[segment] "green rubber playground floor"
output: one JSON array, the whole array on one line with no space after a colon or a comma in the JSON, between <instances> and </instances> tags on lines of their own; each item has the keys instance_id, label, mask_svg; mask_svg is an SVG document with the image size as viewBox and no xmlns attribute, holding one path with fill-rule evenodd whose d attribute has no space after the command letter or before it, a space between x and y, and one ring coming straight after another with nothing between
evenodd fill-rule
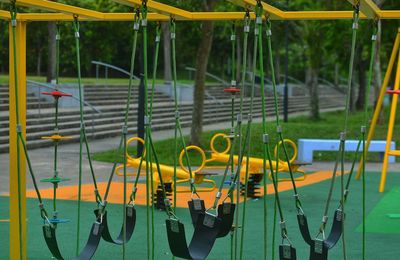
<instances>
[{"instance_id":1,"label":"green rubber playground floor","mask_svg":"<svg viewBox=\"0 0 400 260\"><path fill-rule=\"evenodd\" d=\"M380 174L376 172L367 172L367 179L367 259L399 259L400 251L399 245L400 239L400 219L390 218L391 214L400 214L400 173L389 173L385 193L378 193L378 186ZM346 207L346 225L345 234L348 259L361 259L361 225L362 221L361 182L353 180L349 197ZM244 254L244 259L261 259L263 252L263 240L262 225L263 217L263 199L247 201L247 222L245 227ZM41 221L36 200L30 199L27 202L27 221L28 225L27 242L28 259L51 259L51 255L46 247L42 234ZM307 214L312 234L315 234L320 224L329 184L329 180L299 189L304 209ZM58 230L58 240L63 253L66 259L72 259L75 251L76 237L76 201L59 201L60 218L67 218L71 220L69 224L60 224ZM297 250L298 259L308 259L309 249L301 237L297 225L292 190L280 193L290 238ZM127 246L127 259L147 259L146 240L146 208L142 206L137 206L137 220L135 233ZM171 259L165 228L165 212L155 211L155 259ZM94 216L92 212L96 205L89 203L82 203L82 213L80 245L84 245ZM122 247L109 244L102 241L93 259L122 259ZM230 236L217 241L208 259L230 259ZM9 223L0 221L0 242L1 246L0 259L9 259ZM122 219L122 205L109 204L108 208L112 231L116 234L119 230ZM273 222L273 211L270 205L268 212L268 259L271 259L272 251L271 247ZM187 209L178 209L177 214L186 225L187 239L190 239L192 230ZM0 219L8 219L8 197L0 197ZM339 202L340 177L338 178L335 187L334 199L331 204L330 217ZM330 252L330 259L343 259L341 241ZM273 206L273 195L268 195L267 200L269 204ZM278 232L276 240L279 244L280 238Z\"/></svg>"}]
</instances>

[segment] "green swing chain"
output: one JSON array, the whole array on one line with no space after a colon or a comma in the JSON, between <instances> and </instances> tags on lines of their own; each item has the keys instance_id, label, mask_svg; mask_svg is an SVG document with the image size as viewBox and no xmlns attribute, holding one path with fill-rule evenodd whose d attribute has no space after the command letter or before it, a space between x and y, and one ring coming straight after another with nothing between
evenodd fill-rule
<instances>
[{"instance_id":1,"label":"green swing chain","mask_svg":"<svg viewBox=\"0 0 400 260\"><path fill-rule=\"evenodd\" d=\"M153 156L157 170L163 195L166 212L169 217L173 216L176 217L171 208L170 202L166 195L165 185L162 176L160 166L156 152L153 144L152 137L151 125L153 108L153 104L157 71L158 60L161 35L161 24L158 24L156 28L155 47L154 59L151 88L150 99L148 94L147 81L148 79L147 64L147 8L146 1L143 1L142 8L143 46L144 71L145 93L145 128L146 136L145 141L146 151L146 179L150 181L150 188L152 205L151 208L151 242L148 236L148 245L151 245L151 260L154 259L155 251L155 235L154 212L154 203L153 160ZM147 180L147 194L149 193L148 188L149 184ZM148 258L150 258L150 252L148 249ZM148 235L150 230L149 225L148 226ZM148 195L147 195L147 199L149 199Z\"/></svg>"},{"instance_id":2,"label":"green swing chain","mask_svg":"<svg viewBox=\"0 0 400 260\"><path fill-rule=\"evenodd\" d=\"M145 128L146 135L148 139L147 143L146 150L147 151L152 154L150 158L150 164L151 166L153 162L152 158L154 157L154 162L155 162L162 192L167 215L176 219L178 219L174 213L171 207L170 200L167 198L166 193L165 185L162 177L161 170L157 154L153 143L151 127L152 115L153 104L155 88L159 50L161 35L161 26L159 23L156 29L155 45L154 64L153 71L152 86L150 98L148 96L147 88L145 88L146 93L145 94L145 108L150 107L148 112L146 121ZM143 161L143 157L142 155L138 169L141 170L141 165ZM135 187L137 186L138 178L140 174L138 172L135 182ZM136 193L137 188L135 188L132 196L134 201ZM152 183L152 176L153 172L151 172L150 177ZM149 102L150 99L150 105L148 104ZM154 167L150 166L151 169ZM147 43L144 45L147 46Z\"/></svg>"},{"instance_id":3,"label":"green swing chain","mask_svg":"<svg viewBox=\"0 0 400 260\"><path fill-rule=\"evenodd\" d=\"M186 146L186 142L183 135L180 119L179 105L178 101L177 84L177 76L176 53L176 26L175 19L171 18L170 22L171 30L172 57L173 82L174 99L175 117L175 127L177 131L175 131L175 154L179 153L178 152L178 138L177 134L179 134L181 144L185 153L185 159L189 173L190 179L189 183L192 196L195 195L200 198L196 190L196 187L194 181L194 176L192 171L191 166L189 155ZM174 179L176 179L177 160L174 155ZM176 188L174 185L174 192Z\"/></svg>"},{"instance_id":4,"label":"green swing chain","mask_svg":"<svg viewBox=\"0 0 400 260\"><path fill-rule=\"evenodd\" d=\"M237 126L234 133L233 138L232 145L228 162L224 174L223 181L225 180L228 169L232 162L236 144L236 138L239 139L239 147L242 149L239 149L238 166L232 180L231 185L227 193L226 197L223 201L232 196L232 192L236 189L237 193L237 198L236 219L234 233L234 258L237 259L238 249L238 239L237 228L239 225L239 216L240 194L240 185L236 182L240 182L239 178L244 155L242 151L246 148L249 150L250 134L251 117L252 109L252 104L250 107L250 111L248 119L248 123L245 136L245 141L242 145L242 128L241 130L242 124L243 100L243 94L245 86L245 78L246 74L245 69L242 76L241 92L241 99L240 112L237 118ZM247 59L247 51L248 35L250 31L250 15L247 9L244 22L244 40L243 65L244 69L246 67ZM240 257L242 257L243 247L243 238L244 234L243 229L243 219L242 221L242 229L240 247ZM217 195L216 202L214 202L215 209L218 202L218 192ZM246 163L246 173L248 178L248 164ZM254 93L252 95L250 102L253 103ZM222 190L221 185L220 187L220 193ZM247 177L246 181L245 185L247 185ZM249 160L247 157L247 163Z\"/></svg>"},{"instance_id":5,"label":"green swing chain","mask_svg":"<svg viewBox=\"0 0 400 260\"><path fill-rule=\"evenodd\" d=\"M236 59L236 24L237 23L233 22L231 28L231 36L230 38L232 47L231 54L232 63L231 78L231 87L235 88L237 87L236 76L236 65L235 67ZM231 121L230 140L233 141L235 137L236 133L235 128L235 95L231 95ZM230 245L231 246L230 250L230 254L231 260L233 260L234 252L234 231L233 229L230 233L231 238ZM233 183L235 165L233 160L231 160L230 165L231 172L230 173L230 181L232 185ZM231 152L233 157L233 151L235 150L235 146L234 143L232 148L231 146ZM234 200L234 196L233 192L230 196L230 200L232 201Z\"/></svg>"},{"instance_id":6,"label":"green swing chain","mask_svg":"<svg viewBox=\"0 0 400 260\"><path fill-rule=\"evenodd\" d=\"M349 65L349 75L347 85L347 92L345 109L344 130L340 134L340 143L339 150L340 156L335 164L335 168L333 172L329 191L324 212L322 223L317 236L321 234L325 237L325 230L328 218L327 213L328 215L329 205L332 197L334 184L336 176L337 164L339 159L341 166L341 201L344 201L345 192L344 185L344 158L346 135L348 125L348 121L350 105L350 98L352 86L352 82L354 62L356 45L357 35L359 16L359 6L355 4L353 15L352 36L351 53ZM345 260L346 258L345 236L344 226L342 231L343 251L343 256ZM344 212L344 203L340 204L342 212Z\"/></svg>"},{"instance_id":7,"label":"green swing chain","mask_svg":"<svg viewBox=\"0 0 400 260\"><path fill-rule=\"evenodd\" d=\"M361 127L361 135L359 139L349 174L344 191L343 200L340 201L340 207L346 202L349 192L349 188L352 177L360 149L362 147L362 173L362 213L363 217L362 230L362 250L363 260L366 256L365 248L366 250L366 236L365 229L366 207L366 196L365 191L366 187L365 178L365 163L367 152L365 149L365 142L367 127L369 116L368 110L369 106L369 97L372 85L373 69L377 46L378 21L375 21L373 32L371 39L371 55L370 59L368 77L366 93L364 103L364 115L363 124Z\"/></svg>"},{"instance_id":8,"label":"green swing chain","mask_svg":"<svg viewBox=\"0 0 400 260\"><path fill-rule=\"evenodd\" d=\"M60 54L60 30L58 22L56 25L56 37L55 35L56 43L56 79L55 77L56 83L56 90L58 90L59 84L59 70L60 60L59 62ZM54 159L53 168L54 174L53 178L58 180L58 142L57 140L54 144ZM54 128L55 134L59 134L58 123L59 102L59 98L57 96L54 101L55 105L54 124ZM57 193L58 183L54 182L53 185L53 211L54 217L56 217L57 207L56 202L57 204Z\"/></svg>"},{"instance_id":9,"label":"green swing chain","mask_svg":"<svg viewBox=\"0 0 400 260\"><path fill-rule=\"evenodd\" d=\"M263 132L264 131L263 137L264 149L264 162L267 157L268 161L275 193L274 214L274 222L272 240L272 259L275 259L275 255L276 219L276 214L278 210L280 220L279 225L280 225L282 244L286 241L291 245L293 245L289 238L285 220L282 208L278 191L278 182L277 178L279 171L278 158L276 158L277 162L276 161L275 172L269 145L269 135L267 134L266 121L266 116L265 93L262 87ZM266 20L266 31L269 59L274 96L274 102L277 132L279 141L277 142L281 142L284 149L285 159L289 166L289 173L291 178L296 201L295 205L298 211L303 212L299 198L291 169L287 151L285 147L282 131L280 124L277 93L275 73L273 58L272 43L272 35L271 24L268 14ZM277 156L279 156L279 143L277 146ZM264 174L264 179L266 179L266 168ZM259 9L263 8L260 4ZM264 165L265 169L266 165Z\"/></svg>"},{"instance_id":10,"label":"green swing chain","mask_svg":"<svg viewBox=\"0 0 400 260\"><path fill-rule=\"evenodd\" d=\"M146 166L146 228L147 254L147 258L150 259L152 254L151 253L151 237L150 203L150 185L153 185L153 183L149 183L150 179L150 171L149 166L150 168L149 160L150 152L146 152L146 158L145 162ZM141 12L142 18L141 23L143 30L143 44L142 48L143 54L143 74L144 88L145 90L144 95L144 99L147 100L148 73L147 62L147 5L146 1L142 1L142 5ZM146 128L148 128L149 122L148 111L148 107L146 102L144 108L145 112L144 124ZM150 151L149 146L149 137L146 133L145 139L145 143L146 151Z\"/></svg>"},{"instance_id":11,"label":"green swing chain","mask_svg":"<svg viewBox=\"0 0 400 260\"><path fill-rule=\"evenodd\" d=\"M238 251L238 230L239 226L240 198L241 189L240 184L240 178L237 178L240 174L243 157L242 138L242 120L243 104L245 85L246 78L247 58L248 41L248 37L250 30L250 24L251 22L250 17L249 10L247 10L244 19L244 24L243 31L244 29L243 46L243 63L241 81L240 98L239 113L237 116L237 123L238 135L234 134L234 138L238 138L239 145L238 158L239 160L234 179L228 192L229 195L236 187L236 206L237 204L235 220L234 239L234 259L237 259ZM247 142L247 137L245 139ZM232 147L232 151L234 150Z\"/></svg>"},{"instance_id":12,"label":"green swing chain","mask_svg":"<svg viewBox=\"0 0 400 260\"><path fill-rule=\"evenodd\" d=\"M365 141L366 143L366 133L369 115L368 114L369 101L369 97L371 89L373 73L373 69L375 58L377 46L378 22L379 21L375 21L374 31L370 41L372 41L371 46L371 57L369 66L369 70L367 88L367 92L365 96L364 109L364 126L361 131L362 133L362 145L363 149L362 158L362 259L365 260L366 258L366 185L365 172L367 156L366 146Z\"/></svg>"},{"instance_id":13,"label":"green swing chain","mask_svg":"<svg viewBox=\"0 0 400 260\"><path fill-rule=\"evenodd\" d=\"M83 144L85 144L86 151L94 187L95 198L97 203L100 204L102 203L102 199L99 193L97 183L96 176L95 176L87 137L86 132L84 119L83 96L83 92L81 72L80 53L80 42L79 23L78 16L74 16L73 26L75 38L77 69L78 78L77 79L78 83L80 110L80 136L79 159L78 187L78 198L77 209L78 207L77 216L77 228L76 251L76 255L80 254L79 253L80 223L80 217L82 189L83 160Z\"/></svg>"},{"instance_id":14,"label":"green swing chain","mask_svg":"<svg viewBox=\"0 0 400 260\"><path fill-rule=\"evenodd\" d=\"M230 38L231 42L231 58L232 62L231 71L231 87L236 88L237 83L236 80L236 68L235 64L236 58L236 24L237 23L233 22L231 28L231 34ZM234 130L235 124L234 114L235 112L234 105L235 97L236 96L232 95L231 106L231 133L232 135ZM233 172L233 168L232 166L232 170Z\"/></svg>"},{"instance_id":15,"label":"green swing chain","mask_svg":"<svg viewBox=\"0 0 400 260\"><path fill-rule=\"evenodd\" d=\"M130 110L132 92L133 84L133 73L135 66L137 42L139 26L140 14L140 10L136 9L134 13L133 26L133 36L132 47L130 71L130 75L128 83L128 91L126 104L124 116L124 127L128 125L129 110ZM101 205L100 210L103 210L107 203L107 200L117 164L118 153L121 149L123 147L124 139L125 134L123 133L121 136L119 144L117 149L114 154L114 162L110 174L108 181L106 190L103 201L99 204ZM135 195L131 194L129 203L133 202L134 196ZM124 153L127 152L125 148ZM131 192L133 193L136 191L134 190Z\"/></svg>"},{"instance_id":16,"label":"green swing chain","mask_svg":"<svg viewBox=\"0 0 400 260\"><path fill-rule=\"evenodd\" d=\"M285 144L282 132L282 127L280 124L278 104L278 99L276 81L274 65L273 57L272 44L272 37L271 22L267 17L266 27L267 43L269 55L269 63L271 70L271 76L273 88L274 96L274 106L276 126L276 130L278 137L278 144L281 143L283 148L286 163L288 164L288 168L291 181L293 188L294 195L295 201L295 206L298 213L303 214L303 210L295 182L288 153ZM283 212L279 210L280 206L279 196L275 194L274 215L274 223L276 222L276 211L277 207L281 217L280 226L281 230L282 240L287 240L290 245L291 243L287 235L286 225L283 218ZM279 171L278 166L278 162L276 164L275 174L273 171L272 159L270 162L269 163L271 171L271 175L273 179L274 187L275 191L279 190L278 189L278 183L276 179L278 175ZM275 224L274 224L273 228L272 253L273 260L275 256L275 238L276 228ZM269 140L269 136L266 136L265 139L267 154L268 158L272 158L271 157L268 144ZM279 156L279 145L277 145L277 156Z\"/></svg>"},{"instance_id":17,"label":"green swing chain","mask_svg":"<svg viewBox=\"0 0 400 260\"><path fill-rule=\"evenodd\" d=\"M261 89L261 93L262 108L261 106L262 114L262 121L263 135L267 133L266 122L266 116L265 93L264 70L264 62L263 45L262 22L263 24L262 17L262 11L263 9L260 1L257 1L256 9L256 22L259 32L258 36L259 62L259 71L261 82L260 80ZM266 160L267 159L266 152L266 145L263 145L263 223L264 259L267 259L267 230L268 232L267 225L267 176L268 178Z\"/></svg>"},{"instance_id":18,"label":"green swing chain","mask_svg":"<svg viewBox=\"0 0 400 260\"><path fill-rule=\"evenodd\" d=\"M148 119L149 125L147 128L147 135L151 137L151 126L153 106L153 101L154 97L155 87L157 72L157 68L159 52L161 35L161 25L159 22L156 27L155 48L153 67L152 78L150 98L150 105L148 115L149 121ZM151 230L152 234L152 259L154 259L155 249L155 226L154 215L155 205L154 201L155 201L154 195L155 193L154 188L154 184L153 158L152 153L149 153L150 169L150 181L151 185L150 187L152 206L151 205L152 211L152 226ZM148 96L147 89L145 92L145 96ZM150 138L149 139L146 141L150 143ZM152 150L150 146L149 151Z\"/></svg>"},{"instance_id":19,"label":"green swing chain","mask_svg":"<svg viewBox=\"0 0 400 260\"><path fill-rule=\"evenodd\" d=\"M248 192L249 163L250 159L251 144L250 139L251 141L251 135L253 115L254 101L255 77L257 65L258 42L259 28L255 26L254 31L253 55L252 74L252 78L250 94L250 104L248 116L248 120L246 132L247 139L245 153L246 153L245 172L245 188L243 204L243 208L241 228L240 259L243 259L244 247L244 239L246 219L247 198ZM246 66L242 68L246 70Z\"/></svg>"}]
</instances>

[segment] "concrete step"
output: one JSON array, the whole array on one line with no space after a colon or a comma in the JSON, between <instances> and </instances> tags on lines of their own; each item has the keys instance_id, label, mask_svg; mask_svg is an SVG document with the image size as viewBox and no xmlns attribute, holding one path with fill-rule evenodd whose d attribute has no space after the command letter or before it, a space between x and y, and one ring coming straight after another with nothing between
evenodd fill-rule
<instances>
[{"instance_id":1,"label":"concrete step","mask_svg":"<svg viewBox=\"0 0 400 260\"><path fill-rule=\"evenodd\" d=\"M87 127L88 136L95 138L102 138L110 136L120 135L123 119L127 90L127 86L111 87L105 87L100 89L96 86L85 87L85 97L87 101L101 110L102 114L97 114L89 108L85 106L85 123ZM39 100L31 93L28 98L27 124L28 140L29 147L39 147L52 145L51 142L39 139L45 135L49 135L53 134L53 129L54 111L52 102L36 102ZM213 98L206 96L204 115L204 123L207 124L215 122L231 121L231 96L223 92L223 88L219 87L208 90L209 94L215 93ZM174 128L174 114L173 101L167 95L156 92L154 101L153 124L153 129ZM74 141L79 141L79 111L76 107L71 109L61 109L59 115L59 129L62 134L74 136ZM5 151L8 141L8 113L2 112L0 103L0 151ZM289 99L289 111L294 112L305 111L309 109L309 102L310 98L305 96L296 96ZM321 95L320 98L321 109L342 106L344 102L344 95ZM193 105L192 102L183 102L180 106L182 125L186 124L190 126L191 122ZM129 117L130 122L129 125L131 129L135 129L137 121L137 87L132 93L132 102ZM261 100L260 95L256 95L254 102L254 117L261 117ZM273 107L272 94L267 97L267 114L274 115ZM247 113L249 106L249 97L244 97L244 113ZM238 110L239 104L239 97L236 98L236 110ZM279 97L279 104L281 110L282 108L282 97ZM38 110L39 104L41 107L41 112L39 116ZM6 90L5 95L8 95L8 88L2 87Z\"/></svg>"},{"instance_id":2,"label":"concrete step","mask_svg":"<svg viewBox=\"0 0 400 260\"><path fill-rule=\"evenodd\" d=\"M122 117L114 120L105 120L101 119L90 121L91 120L85 122L87 133L92 133L96 136L98 131L113 131L117 134L119 133L122 126ZM53 126L49 124L47 128L40 126L38 131L34 128L28 126L27 132L28 136L27 141L39 139L43 136L53 135ZM215 122L219 122L227 120L229 121L231 115L230 111L216 113L212 111L205 111L204 117L204 121L209 120L215 120ZM64 125L60 123L60 134L73 136L78 134L80 130L79 127L80 123L78 121L70 123ZM157 118L153 118L153 126L161 125L170 123L174 124L174 114L173 112L166 116ZM309 110L307 105L298 104L300 105L294 106L289 108L289 112L296 112ZM181 122L191 122L191 113L184 114L181 114ZM8 143L8 137L6 132L4 136L0 137L0 144ZM258 117L262 115L259 107L255 105L254 110L255 110L254 117ZM274 108L270 108L266 111L269 116L274 114ZM132 127L136 127L136 119L130 121L129 126ZM326 108L325 106L321 106L321 108Z\"/></svg>"},{"instance_id":3,"label":"concrete step","mask_svg":"<svg viewBox=\"0 0 400 260\"><path fill-rule=\"evenodd\" d=\"M40 102L42 103L36 102L32 102L34 103L27 103L27 109L38 109L39 107L42 108L50 108L54 106L52 103L48 103ZM8 111L9 109L9 104L0 104L0 111Z\"/></svg>"},{"instance_id":4,"label":"concrete step","mask_svg":"<svg viewBox=\"0 0 400 260\"><path fill-rule=\"evenodd\" d=\"M37 110L28 110L27 114L28 124L38 124L52 122L54 115L54 109L42 109L40 115ZM98 107L102 112L102 117L107 117L107 115L113 116L117 114L121 115L124 114L125 104L122 104L110 106ZM65 120L79 120L79 111L76 109L61 109L59 112L59 117L60 121ZM221 104L205 101L205 108L208 109L212 108L225 109L230 108L230 99L226 100L220 100ZM165 103L158 103L154 104L154 115L168 110L173 111L173 105L170 101ZM320 101L323 102L343 102L343 98L339 96L337 97L321 97ZM310 99L298 98L291 98L288 103L291 105L297 102L308 103ZM0 127L7 123L8 117L8 113L2 113L0 116ZM85 117L90 118L96 113L88 107L85 107ZM181 110L190 109L193 104L181 104ZM132 104L130 113L137 113L137 104ZM260 98L254 100L255 105L261 103L261 99ZM244 105L248 105L247 99L244 100ZM280 105L282 105L282 100L279 100ZM267 104L272 103L267 100ZM237 106L238 108L238 101Z\"/></svg>"},{"instance_id":5,"label":"concrete step","mask_svg":"<svg viewBox=\"0 0 400 260\"><path fill-rule=\"evenodd\" d=\"M95 134L90 127L86 127L87 135L89 140L93 139L97 139L111 137L120 135L121 129L122 124L112 124L110 127L106 126L99 129L95 129ZM204 125L211 124L218 122L229 122L231 118L230 119L230 114L225 116L220 116L216 117L214 114L204 115ZM51 141L47 141L36 139L28 138L27 144L29 149L49 146L53 145ZM152 130L155 131L159 130L172 129L176 126L174 120L170 120L167 122L159 123L153 122ZM4 143L0 143L0 152L8 152L8 140ZM79 142L79 131L75 134L71 135L73 139L67 142ZM191 120L183 120L183 117L181 123L182 127L189 127L191 124ZM298 112L307 111L308 107L305 106L303 111L301 108L289 109L289 112ZM129 124L130 128L129 134L132 136L136 134L136 130L133 124ZM320 108L323 109L334 108L338 106L330 106L326 104ZM261 117L261 111L255 112L253 117L257 118ZM271 112L267 115L272 116L275 112ZM68 131L62 132L64 134L68 134Z\"/></svg>"}]
</instances>

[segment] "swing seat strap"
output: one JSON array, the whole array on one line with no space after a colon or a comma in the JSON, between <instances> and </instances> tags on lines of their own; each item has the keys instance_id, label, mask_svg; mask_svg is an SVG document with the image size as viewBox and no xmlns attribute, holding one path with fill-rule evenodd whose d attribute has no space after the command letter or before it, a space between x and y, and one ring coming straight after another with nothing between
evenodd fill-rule
<instances>
[{"instance_id":1,"label":"swing seat strap","mask_svg":"<svg viewBox=\"0 0 400 260\"><path fill-rule=\"evenodd\" d=\"M221 220L221 226L217 237L219 238L224 237L229 234L229 233L232 229L233 222L234 220L234 216L236 205L233 203L228 202L224 202L224 203L219 205L218 208L218 216Z\"/></svg>"},{"instance_id":2,"label":"swing seat strap","mask_svg":"<svg viewBox=\"0 0 400 260\"><path fill-rule=\"evenodd\" d=\"M304 214L298 213L297 216L298 225L302 236L304 240L307 244L311 246L313 243L313 241L310 234L309 227L308 223L307 218Z\"/></svg>"},{"instance_id":3,"label":"swing seat strap","mask_svg":"<svg viewBox=\"0 0 400 260\"><path fill-rule=\"evenodd\" d=\"M218 217L221 221L221 226L217 238L225 237L232 229L233 222L234 220L235 204L228 202L224 202L218 206ZM193 199L189 201L188 200L188 204L191 217L193 226L196 227L197 222L199 214L204 214L206 210L205 207L204 200L198 199Z\"/></svg>"},{"instance_id":4,"label":"swing seat strap","mask_svg":"<svg viewBox=\"0 0 400 260\"><path fill-rule=\"evenodd\" d=\"M198 215L202 213L204 214L206 210L204 200L198 199L190 199L192 200L188 201L188 206L190 213L191 218L193 226L194 227L196 227L196 224L198 219Z\"/></svg>"},{"instance_id":5,"label":"swing seat strap","mask_svg":"<svg viewBox=\"0 0 400 260\"><path fill-rule=\"evenodd\" d=\"M327 260L328 258L328 252L329 248L328 248L326 243L324 240L316 239L314 240L313 240L311 245L310 246L310 255L309 259L312 260Z\"/></svg>"},{"instance_id":6,"label":"swing seat strap","mask_svg":"<svg viewBox=\"0 0 400 260\"><path fill-rule=\"evenodd\" d=\"M342 234L343 230L343 223L345 216L344 212L340 209L336 209L334 216L334 218L330 233L328 237L325 241L325 243L328 249L330 249L334 247L339 240Z\"/></svg>"},{"instance_id":7,"label":"swing seat strap","mask_svg":"<svg viewBox=\"0 0 400 260\"><path fill-rule=\"evenodd\" d=\"M297 259L296 250L295 248L288 244L283 244L279 246L279 254L280 260L295 260Z\"/></svg>"}]
</instances>

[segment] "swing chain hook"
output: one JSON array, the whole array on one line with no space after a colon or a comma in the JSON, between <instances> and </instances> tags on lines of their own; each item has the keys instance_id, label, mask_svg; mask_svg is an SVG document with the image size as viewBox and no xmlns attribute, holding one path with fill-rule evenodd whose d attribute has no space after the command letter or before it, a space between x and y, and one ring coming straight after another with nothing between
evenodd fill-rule
<instances>
[{"instance_id":1,"label":"swing chain hook","mask_svg":"<svg viewBox=\"0 0 400 260\"><path fill-rule=\"evenodd\" d=\"M280 223L281 231L282 244L283 244L285 240L290 244L288 245L292 245L292 243L290 239L289 238L286 226L286 222L285 221L281 221Z\"/></svg>"},{"instance_id":2,"label":"swing chain hook","mask_svg":"<svg viewBox=\"0 0 400 260\"><path fill-rule=\"evenodd\" d=\"M50 221L48 217L48 214L44 207L43 203L39 203L40 215L41 217L44 221L46 223L52 227L53 227L53 225Z\"/></svg>"},{"instance_id":3,"label":"swing chain hook","mask_svg":"<svg viewBox=\"0 0 400 260\"><path fill-rule=\"evenodd\" d=\"M94 191L96 202L97 204L101 204L102 203L102 199L98 190L99 189L95 189Z\"/></svg>"},{"instance_id":4,"label":"swing chain hook","mask_svg":"<svg viewBox=\"0 0 400 260\"><path fill-rule=\"evenodd\" d=\"M17 21L16 19L17 15L17 11L16 0L11 0L10 3L10 9L11 21L11 25L14 27L18 26L17 25Z\"/></svg>"},{"instance_id":5,"label":"swing chain hook","mask_svg":"<svg viewBox=\"0 0 400 260\"><path fill-rule=\"evenodd\" d=\"M246 7L245 14L245 18L244 16L245 22L246 22L250 20L250 10L247 8Z\"/></svg>"},{"instance_id":6,"label":"swing chain hook","mask_svg":"<svg viewBox=\"0 0 400 260\"><path fill-rule=\"evenodd\" d=\"M16 0L10 0L10 8L12 11L16 11Z\"/></svg>"},{"instance_id":7,"label":"swing chain hook","mask_svg":"<svg viewBox=\"0 0 400 260\"><path fill-rule=\"evenodd\" d=\"M322 235L322 239L325 240L326 236L325 238L325 230L328 219L328 217L327 216L323 216L322 221L322 223L320 227L317 235L316 236L317 239L319 236L320 235Z\"/></svg>"},{"instance_id":8,"label":"swing chain hook","mask_svg":"<svg viewBox=\"0 0 400 260\"><path fill-rule=\"evenodd\" d=\"M147 8L147 0L142 0L142 6L146 8Z\"/></svg>"},{"instance_id":9,"label":"swing chain hook","mask_svg":"<svg viewBox=\"0 0 400 260\"><path fill-rule=\"evenodd\" d=\"M295 204L297 211L298 214L304 215L304 211L303 211L301 202L299 196L299 194L297 193L294 195L293 195L295 199Z\"/></svg>"}]
</instances>

